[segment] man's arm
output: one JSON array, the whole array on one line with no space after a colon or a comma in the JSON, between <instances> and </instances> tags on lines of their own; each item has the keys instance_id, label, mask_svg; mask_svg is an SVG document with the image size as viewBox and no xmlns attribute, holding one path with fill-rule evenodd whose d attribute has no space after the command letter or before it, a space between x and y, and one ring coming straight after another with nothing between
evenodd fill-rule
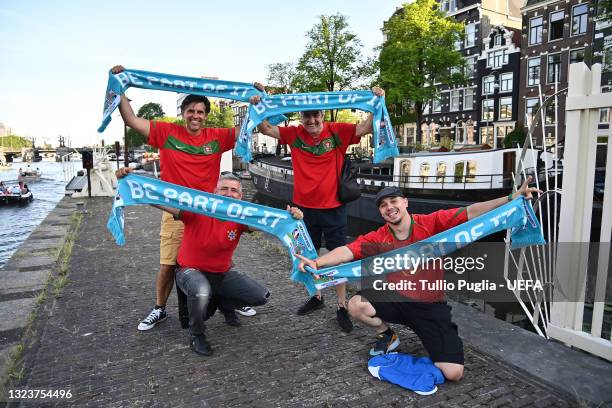
<instances>
[{"instance_id":1,"label":"man's arm","mask_svg":"<svg viewBox=\"0 0 612 408\"><path fill-rule=\"evenodd\" d=\"M532 177L529 176L517 191L508 196L503 197L483 202L475 203L467 207L467 216L468 220L475 218L504 204L522 195L527 199L530 199L534 196L531 194L537 192L541 194L543 192L534 187L528 187L528 184L532 182Z\"/></svg>"},{"instance_id":2,"label":"man's arm","mask_svg":"<svg viewBox=\"0 0 612 408\"><path fill-rule=\"evenodd\" d=\"M357 124L356 131L356 136L361 137L365 135L373 133L372 121L373 123L373 114L369 113L366 118ZM385 92L382 88L376 87L372 87L372 91L375 95L380 97L384 97Z\"/></svg>"},{"instance_id":3,"label":"man's arm","mask_svg":"<svg viewBox=\"0 0 612 408\"><path fill-rule=\"evenodd\" d=\"M346 246L341 246L321 256L314 260L313 261L298 254L295 255L302 261L299 265L299 269L303 272L306 272L304 268L306 265L315 270L322 268L333 266L349 262L353 260L354 256L350 249Z\"/></svg>"},{"instance_id":4,"label":"man's arm","mask_svg":"<svg viewBox=\"0 0 612 408\"><path fill-rule=\"evenodd\" d=\"M119 111L126 125L135 130L140 134L144 136L148 139L149 136L150 124L149 120L136 116L131 106L127 97L123 94L120 101L119 107ZM124 66L118 65L110 69L113 74L117 74L124 71Z\"/></svg>"}]
</instances>

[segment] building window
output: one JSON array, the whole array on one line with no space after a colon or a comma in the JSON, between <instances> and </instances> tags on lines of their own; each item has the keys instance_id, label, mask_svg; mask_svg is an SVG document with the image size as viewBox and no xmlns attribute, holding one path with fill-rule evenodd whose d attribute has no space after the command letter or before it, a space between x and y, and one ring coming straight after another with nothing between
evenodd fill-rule
<instances>
[{"instance_id":1,"label":"building window","mask_svg":"<svg viewBox=\"0 0 612 408\"><path fill-rule=\"evenodd\" d=\"M449 12L453 12L457 10L457 4L456 0L449 0L448 5L449 3Z\"/></svg>"},{"instance_id":2,"label":"building window","mask_svg":"<svg viewBox=\"0 0 612 408\"><path fill-rule=\"evenodd\" d=\"M477 57L467 57L466 60L465 73L466 77L470 78L474 77L476 71Z\"/></svg>"},{"instance_id":3,"label":"building window","mask_svg":"<svg viewBox=\"0 0 612 408\"><path fill-rule=\"evenodd\" d=\"M464 92L463 106L463 110L472 110L474 107L474 98L475 92L473 88L469 88L471 89L465 89Z\"/></svg>"},{"instance_id":4,"label":"building window","mask_svg":"<svg viewBox=\"0 0 612 408\"><path fill-rule=\"evenodd\" d=\"M509 133L515 128L512 126L499 126L495 128L496 132L496 138L497 148L502 148L503 146L503 141L508 133Z\"/></svg>"},{"instance_id":5,"label":"building window","mask_svg":"<svg viewBox=\"0 0 612 408\"><path fill-rule=\"evenodd\" d=\"M499 119L511 119L512 117L512 97L505 97L500 99L499 115Z\"/></svg>"},{"instance_id":6,"label":"building window","mask_svg":"<svg viewBox=\"0 0 612 408\"><path fill-rule=\"evenodd\" d=\"M533 58L528 60L528 67L527 82L528 86L536 86L540 84L540 67L541 59L541 57Z\"/></svg>"},{"instance_id":7,"label":"building window","mask_svg":"<svg viewBox=\"0 0 612 408\"><path fill-rule=\"evenodd\" d=\"M530 20L529 37L529 45L539 44L542 43L543 18L544 17L537 17Z\"/></svg>"},{"instance_id":8,"label":"building window","mask_svg":"<svg viewBox=\"0 0 612 408\"><path fill-rule=\"evenodd\" d=\"M514 73L511 72L507 73L502 73L500 77L500 91L503 92L511 92L513 89L513 74Z\"/></svg>"},{"instance_id":9,"label":"building window","mask_svg":"<svg viewBox=\"0 0 612 408\"><path fill-rule=\"evenodd\" d=\"M486 99L482 101L482 120L485 121L492 121L494 116L494 100L492 99Z\"/></svg>"},{"instance_id":10,"label":"building window","mask_svg":"<svg viewBox=\"0 0 612 408\"><path fill-rule=\"evenodd\" d=\"M472 24L467 24L465 27L465 47L472 47L475 45L476 41L476 27L475 23L470 23Z\"/></svg>"},{"instance_id":11,"label":"building window","mask_svg":"<svg viewBox=\"0 0 612 408\"><path fill-rule=\"evenodd\" d=\"M483 77L483 90L482 94L485 95L492 94L494 93L495 85L495 77L493 76L485 76L487 77Z\"/></svg>"},{"instance_id":12,"label":"building window","mask_svg":"<svg viewBox=\"0 0 612 408\"><path fill-rule=\"evenodd\" d=\"M458 111L460 108L461 95L461 91L457 90L452 90L450 93L450 111Z\"/></svg>"},{"instance_id":13,"label":"building window","mask_svg":"<svg viewBox=\"0 0 612 408\"><path fill-rule=\"evenodd\" d=\"M602 124L609 124L610 122L610 108L601 108L599 111L599 123Z\"/></svg>"},{"instance_id":14,"label":"building window","mask_svg":"<svg viewBox=\"0 0 612 408\"><path fill-rule=\"evenodd\" d=\"M448 0L441 0L440 3L440 10L445 12L448 11Z\"/></svg>"},{"instance_id":15,"label":"building window","mask_svg":"<svg viewBox=\"0 0 612 408\"><path fill-rule=\"evenodd\" d=\"M502 44L502 35L500 34L498 34L494 36L494 46L501 46Z\"/></svg>"},{"instance_id":16,"label":"building window","mask_svg":"<svg viewBox=\"0 0 612 408\"><path fill-rule=\"evenodd\" d=\"M538 98L531 98L526 100L526 122L527 126L531 126L529 125L533 122L534 116L532 115L534 115L539 106L539 102Z\"/></svg>"},{"instance_id":17,"label":"building window","mask_svg":"<svg viewBox=\"0 0 612 408\"><path fill-rule=\"evenodd\" d=\"M423 110L422 115L428 115L430 112L430 102L425 102L422 108Z\"/></svg>"},{"instance_id":18,"label":"building window","mask_svg":"<svg viewBox=\"0 0 612 408\"><path fill-rule=\"evenodd\" d=\"M441 103L440 99L436 98L434 98L432 102L433 112L441 112Z\"/></svg>"},{"instance_id":19,"label":"building window","mask_svg":"<svg viewBox=\"0 0 612 408\"><path fill-rule=\"evenodd\" d=\"M552 101L546 105L545 114L545 124L548 125L552 125L556 123L556 110L555 101Z\"/></svg>"},{"instance_id":20,"label":"building window","mask_svg":"<svg viewBox=\"0 0 612 408\"><path fill-rule=\"evenodd\" d=\"M549 41L553 41L563 38L564 10L560 10L549 14Z\"/></svg>"},{"instance_id":21,"label":"building window","mask_svg":"<svg viewBox=\"0 0 612 408\"><path fill-rule=\"evenodd\" d=\"M575 5L572 10L572 19L571 34L572 36L579 35L586 33L587 29L587 15L588 7L586 3Z\"/></svg>"},{"instance_id":22,"label":"building window","mask_svg":"<svg viewBox=\"0 0 612 408\"><path fill-rule=\"evenodd\" d=\"M570 51L570 56L569 60L570 64L584 61L585 54L585 50L586 49L582 48L581 49L577 49L573 50Z\"/></svg>"},{"instance_id":23,"label":"building window","mask_svg":"<svg viewBox=\"0 0 612 408\"><path fill-rule=\"evenodd\" d=\"M503 50L499 50L488 53L487 60L487 67L495 68L499 68L503 65L508 63L508 56L505 49Z\"/></svg>"},{"instance_id":24,"label":"building window","mask_svg":"<svg viewBox=\"0 0 612 408\"><path fill-rule=\"evenodd\" d=\"M552 83L558 82L561 75L561 53L555 54L548 54L547 77L547 83L551 84Z\"/></svg>"},{"instance_id":25,"label":"building window","mask_svg":"<svg viewBox=\"0 0 612 408\"><path fill-rule=\"evenodd\" d=\"M492 126L482 126L484 127L480 127L480 136L481 144L485 144L492 147L494 146L494 127Z\"/></svg>"}]
</instances>

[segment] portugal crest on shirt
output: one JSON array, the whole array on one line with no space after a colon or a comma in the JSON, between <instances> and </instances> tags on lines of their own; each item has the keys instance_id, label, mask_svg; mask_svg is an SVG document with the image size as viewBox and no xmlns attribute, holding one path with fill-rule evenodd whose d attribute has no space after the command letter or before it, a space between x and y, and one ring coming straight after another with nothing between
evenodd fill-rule
<instances>
[{"instance_id":1,"label":"portugal crest on shirt","mask_svg":"<svg viewBox=\"0 0 612 408\"><path fill-rule=\"evenodd\" d=\"M227 236L230 241L233 241L237 239L237 231L236 229L232 229L227 231Z\"/></svg>"},{"instance_id":2,"label":"portugal crest on shirt","mask_svg":"<svg viewBox=\"0 0 612 408\"><path fill-rule=\"evenodd\" d=\"M332 141L329 139L325 139L323 143L324 151L327 152L331 151L334 147L333 148Z\"/></svg>"}]
</instances>

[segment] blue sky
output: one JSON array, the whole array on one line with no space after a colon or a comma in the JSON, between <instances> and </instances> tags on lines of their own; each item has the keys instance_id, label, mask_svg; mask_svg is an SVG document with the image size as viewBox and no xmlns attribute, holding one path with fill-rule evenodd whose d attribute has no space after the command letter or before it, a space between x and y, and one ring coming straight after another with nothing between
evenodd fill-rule
<instances>
[{"instance_id":1,"label":"blue sky","mask_svg":"<svg viewBox=\"0 0 612 408\"><path fill-rule=\"evenodd\" d=\"M265 82L266 65L276 62L297 61L306 45L305 33L316 23L318 15L340 13L347 16L351 30L359 36L368 55L382 41L381 26L402 2L388 0L366 1L349 0L271 1L124 1L78 1L0 0L0 121L21 136L36 137L38 143L45 141L56 145L58 134L69 136L74 147L92 143L103 139L109 143L122 137L122 121L115 119L102 135L95 133L100 121L108 69L118 63L130 68L192 76L215 76L225 80L250 82L257 81ZM168 115L174 113L175 93L129 89L127 95L132 99L135 110L148 101L160 102Z\"/></svg>"}]
</instances>

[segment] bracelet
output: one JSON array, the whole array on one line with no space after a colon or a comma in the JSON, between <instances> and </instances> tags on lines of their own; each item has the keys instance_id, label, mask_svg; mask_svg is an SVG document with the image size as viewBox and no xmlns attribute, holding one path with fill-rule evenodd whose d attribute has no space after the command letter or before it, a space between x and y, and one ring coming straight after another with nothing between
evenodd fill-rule
<instances>
[{"instance_id":1,"label":"bracelet","mask_svg":"<svg viewBox=\"0 0 612 408\"><path fill-rule=\"evenodd\" d=\"M513 193L509 193L508 198L507 196L508 202L509 202L513 200Z\"/></svg>"}]
</instances>

